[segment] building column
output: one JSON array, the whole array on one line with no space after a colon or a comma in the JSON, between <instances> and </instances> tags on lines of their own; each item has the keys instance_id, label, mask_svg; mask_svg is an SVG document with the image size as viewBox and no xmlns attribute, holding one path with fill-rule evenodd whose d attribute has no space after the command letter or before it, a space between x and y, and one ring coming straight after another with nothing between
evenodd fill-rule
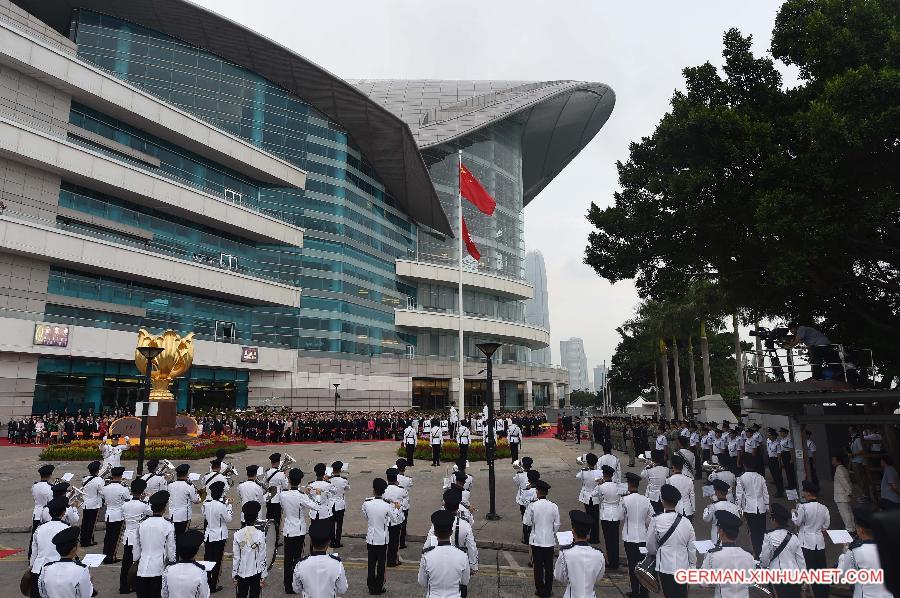
<instances>
[{"instance_id":1,"label":"building column","mask_svg":"<svg viewBox=\"0 0 900 598\"><path fill-rule=\"evenodd\" d=\"M494 378L492 381L491 397L492 395L493 405L494 411L496 412L501 408L500 399L500 380Z\"/></svg>"},{"instance_id":2,"label":"building column","mask_svg":"<svg viewBox=\"0 0 900 598\"><path fill-rule=\"evenodd\" d=\"M564 385L563 387L564 399L564 406L567 408L571 408L571 394L568 387Z\"/></svg>"},{"instance_id":3,"label":"building column","mask_svg":"<svg viewBox=\"0 0 900 598\"><path fill-rule=\"evenodd\" d=\"M558 383L552 382L549 387L549 406L554 409L558 409L560 405L559 401L558 388Z\"/></svg>"},{"instance_id":4,"label":"building column","mask_svg":"<svg viewBox=\"0 0 900 598\"><path fill-rule=\"evenodd\" d=\"M531 410L534 408L533 393L533 383L531 380L527 380L525 384L525 388L524 407L525 410Z\"/></svg>"},{"instance_id":5,"label":"building column","mask_svg":"<svg viewBox=\"0 0 900 598\"><path fill-rule=\"evenodd\" d=\"M463 394L463 388L460 384L460 379L458 378L451 378L449 384L449 402L455 402L457 409L459 409L462 404ZM465 412L468 413L468 405Z\"/></svg>"}]
</instances>

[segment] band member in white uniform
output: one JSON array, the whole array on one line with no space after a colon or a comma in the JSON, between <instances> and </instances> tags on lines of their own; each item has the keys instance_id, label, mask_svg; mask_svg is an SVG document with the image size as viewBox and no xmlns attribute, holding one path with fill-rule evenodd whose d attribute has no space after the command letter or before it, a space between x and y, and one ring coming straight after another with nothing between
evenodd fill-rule
<instances>
[{"instance_id":1,"label":"band member in white uniform","mask_svg":"<svg viewBox=\"0 0 900 598\"><path fill-rule=\"evenodd\" d=\"M150 496L149 501L153 516L140 523L136 536L133 555L138 564L135 586L137 598L158 598L162 590L162 578L166 566L176 560L174 524L163 518L170 497L168 491L160 491Z\"/></svg>"},{"instance_id":2,"label":"band member in white uniform","mask_svg":"<svg viewBox=\"0 0 900 598\"><path fill-rule=\"evenodd\" d=\"M53 498L60 496L66 498L67 503L67 507L62 520L66 524L72 526L78 525L80 521L80 517L77 507L71 505L68 500L67 493L71 485L66 482L61 482L51 487ZM47 506L41 511L41 524L51 520Z\"/></svg>"},{"instance_id":3,"label":"band member in white uniform","mask_svg":"<svg viewBox=\"0 0 900 598\"><path fill-rule=\"evenodd\" d=\"M455 438L459 447L459 454L461 460L468 460L468 452L470 447L471 433L467 420L462 420L457 429Z\"/></svg>"},{"instance_id":4,"label":"band member in white uniform","mask_svg":"<svg viewBox=\"0 0 900 598\"><path fill-rule=\"evenodd\" d=\"M203 477L203 485L207 490L207 496L209 496L209 489L212 484L218 481L222 481L225 487L222 495L226 495L230 489L230 487L225 476L221 472L222 461L218 459L210 461L210 471Z\"/></svg>"},{"instance_id":5,"label":"band member in white uniform","mask_svg":"<svg viewBox=\"0 0 900 598\"><path fill-rule=\"evenodd\" d=\"M647 598L648 594L647 589L640 585L634 573L634 568L643 558L640 552L640 547L646 546L647 529L655 512L649 499L638 492L641 476L632 472L627 472L625 475L629 491L622 499L623 513L623 530L622 537L628 562L632 598Z\"/></svg>"},{"instance_id":6,"label":"band member in white uniform","mask_svg":"<svg viewBox=\"0 0 900 598\"><path fill-rule=\"evenodd\" d=\"M181 463L176 469L177 479L168 485L169 503L168 508L170 517L177 537L187 529L192 516L192 505L200 502L199 496L195 487L188 480L190 465ZM162 570L159 574L161 580Z\"/></svg>"},{"instance_id":7,"label":"band member in white uniform","mask_svg":"<svg viewBox=\"0 0 900 598\"><path fill-rule=\"evenodd\" d=\"M400 543L400 549L407 548L406 542L407 536L407 526L409 519L409 514L411 503L410 494L410 490L414 482L412 477L406 475L406 469L407 465L406 460L402 458L398 458L395 462L396 467L398 470L398 483L401 488L405 489L407 493L404 502L400 505L404 515L404 520L401 528Z\"/></svg>"},{"instance_id":8,"label":"band member in white uniform","mask_svg":"<svg viewBox=\"0 0 900 598\"><path fill-rule=\"evenodd\" d=\"M80 544L84 548L96 545L94 538L94 531L98 513L102 506L102 496L101 491L105 484L103 478L97 476L101 466L100 461L93 461L88 466L89 475L82 478L82 491L84 495Z\"/></svg>"},{"instance_id":9,"label":"band member in white uniform","mask_svg":"<svg viewBox=\"0 0 900 598\"><path fill-rule=\"evenodd\" d=\"M756 470L756 465L752 455L745 455L743 465L744 473L736 479L736 493L737 505L744 514L747 521L752 543L754 556L758 557L761 550L763 538L765 533L765 521L769 506L769 496L765 479Z\"/></svg>"},{"instance_id":10,"label":"band member in white uniform","mask_svg":"<svg viewBox=\"0 0 900 598\"><path fill-rule=\"evenodd\" d=\"M559 530L560 522L559 510L556 504L547 499L547 494L551 486L543 480L539 480L534 484L537 494L537 500L528 505L523 518L523 522L531 527L530 542L536 591L536 595L542 598L548 598L552 593L554 548L556 544L555 533Z\"/></svg>"},{"instance_id":11,"label":"band member in white uniform","mask_svg":"<svg viewBox=\"0 0 900 598\"><path fill-rule=\"evenodd\" d=\"M675 453L682 458L684 462L682 470L682 474L693 480L698 477L695 456L694 452L688 448L689 440L686 436L679 436L678 441L679 447Z\"/></svg>"},{"instance_id":12,"label":"band member in white uniform","mask_svg":"<svg viewBox=\"0 0 900 598\"><path fill-rule=\"evenodd\" d=\"M103 546L104 564L110 564L120 562L116 555L124 520L122 508L124 503L131 499L131 494L127 487L122 485L123 467L113 467L111 474L111 480L101 491L106 508L105 519L106 527Z\"/></svg>"},{"instance_id":13,"label":"band member in white uniform","mask_svg":"<svg viewBox=\"0 0 900 598\"><path fill-rule=\"evenodd\" d=\"M459 515L458 511L461 495L458 489L452 488L445 491L443 495L444 509L453 515L452 531L450 540L453 545L466 553L469 560L470 572L473 576L477 572L479 564L478 557L478 551L473 530L470 524ZM422 549L439 544L432 525L426 538ZM464 598L466 593L461 590Z\"/></svg>"},{"instance_id":14,"label":"band member in white uniform","mask_svg":"<svg viewBox=\"0 0 900 598\"><path fill-rule=\"evenodd\" d=\"M792 513L792 522L799 527L799 536L807 568L812 569L822 569L827 568L825 545L825 531L830 527L830 516L828 508L818 502L819 486L808 479L801 482L805 502L797 505ZM814 598L824 598L828 596L829 586L822 584L812 584ZM857 521L857 531L860 526Z\"/></svg>"},{"instance_id":15,"label":"band member in white uniform","mask_svg":"<svg viewBox=\"0 0 900 598\"><path fill-rule=\"evenodd\" d=\"M389 541L389 527L402 521L403 514L400 503L391 503L383 499L383 494L388 485L386 480L382 478L374 478L373 483L374 496L366 499L362 505L362 511L367 521L367 529L366 540L368 559L367 586L370 594L382 594L386 592L384 585L387 548Z\"/></svg>"},{"instance_id":16,"label":"band member in white uniform","mask_svg":"<svg viewBox=\"0 0 900 598\"><path fill-rule=\"evenodd\" d=\"M318 508L318 504L299 488L304 475L300 469L294 468L288 471L290 489L281 493L281 508L283 517L284 569L283 582L286 594L292 593L293 585L293 573L295 564L301 559L309 525L306 511ZM331 520L324 519L319 521L329 524Z\"/></svg>"},{"instance_id":17,"label":"band member in white uniform","mask_svg":"<svg viewBox=\"0 0 900 598\"><path fill-rule=\"evenodd\" d=\"M280 534L282 517L281 516L280 493L288 488L288 481L285 473L278 468L281 460L281 453L274 453L269 456L270 466L265 472L264 477L264 486L267 493L265 506L266 506L265 518L274 520L277 532L276 537ZM271 493L274 487L274 494Z\"/></svg>"},{"instance_id":18,"label":"band member in white uniform","mask_svg":"<svg viewBox=\"0 0 900 598\"><path fill-rule=\"evenodd\" d=\"M708 480L711 482L718 480L725 481L728 485L729 489L726 495L726 499L731 502L736 504L736 500L734 491L736 484L736 477L729 469L721 469L723 470L711 472L708 476Z\"/></svg>"},{"instance_id":19,"label":"band member in white uniform","mask_svg":"<svg viewBox=\"0 0 900 598\"><path fill-rule=\"evenodd\" d=\"M448 417L449 425L448 429L449 437L452 439L456 437L456 432L459 422L459 416L458 411L455 405L455 402L451 402L449 410L449 419Z\"/></svg>"},{"instance_id":20,"label":"band member in white uniform","mask_svg":"<svg viewBox=\"0 0 900 598\"><path fill-rule=\"evenodd\" d=\"M208 582L208 577L204 567L195 561L196 556L200 546L203 542L204 534L198 530L189 530L181 535L176 543L177 563L168 566L163 573L162 582L162 598L209 598L211 592Z\"/></svg>"},{"instance_id":21,"label":"band member in white uniform","mask_svg":"<svg viewBox=\"0 0 900 598\"><path fill-rule=\"evenodd\" d=\"M55 466L47 464L39 468L40 481L34 483L31 489L32 496L34 500L34 506L32 520L32 534L37 527L41 524L41 515L42 511L47 504L53 497L51 479Z\"/></svg>"},{"instance_id":22,"label":"band member in white uniform","mask_svg":"<svg viewBox=\"0 0 900 598\"><path fill-rule=\"evenodd\" d=\"M333 526L334 498L334 489L330 481L326 480L327 466L323 463L316 463L313 468L316 478L309 486L311 491L310 496L313 500L315 504L315 508L309 510L309 516L310 520L328 520L328 523Z\"/></svg>"},{"instance_id":23,"label":"band member in white uniform","mask_svg":"<svg viewBox=\"0 0 900 598\"><path fill-rule=\"evenodd\" d=\"M882 568L872 529L872 511L869 507L860 505L854 509L854 515L857 525L858 539L847 546L839 558L837 566L844 573L851 570L871 569L877 570ZM891 598L892 595L883 584L865 584L856 583L854 587L853 598Z\"/></svg>"},{"instance_id":24,"label":"band member in white uniform","mask_svg":"<svg viewBox=\"0 0 900 598\"><path fill-rule=\"evenodd\" d=\"M159 466L159 461L156 459L152 459L147 461L147 473L140 477L147 482L146 492L149 497L159 491L167 490L168 484L164 475L157 475L156 471Z\"/></svg>"},{"instance_id":25,"label":"band member in white uniform","mask_svg":"<svg viewBox=\"0 0 900 598\"><path fill-rule=\"evenodd\" d=\"M681 495L681 499L676 507L677 512L685 516L688 520L692 522L694 512L696 507L694 489L694 480L682 473L684 460L681 456L676 454L671 459L673 474L666 481L666 483L676 487Z\"/></svg>"},{"instance_id":26,"label":"band member in white uniform","mask_svg":"<svg viewBox=\"0 0 900 598\"><path fill-rule=\"evenodd\" d=\"M741 523L740 516L725 510L715 512L719 537L719 544L707 552L701 567L702 569L719 570L750 570L755 568L755 563L753 555L736 545L736 541ZM715 588L714 598L749 598L749 584L717 584ZM753 457L748 453L744 455Z\"/></svg>"},{"instance_id":27,"label":"band member in white uniform","mask_svg":"<svg viewBox=\"0 0 900 598\"><path fill-rule=\"evenodd\" d=\"M656 570L659 576L663 595L667 598L685 598L687 594L687 586L676 582L673 575L678 569L696 568L695 531L690 521L676 512L675 507L682 498L678 489L668 483L659 490L664 511L652 518L648 528L646 544L647 554L656 557Z\"/></svg>"},{"instance_id":28,"label":"band member in white uniform","mask_svg":"<svg viewBox=\"0 0 900 598\"><path fill-rule=\"evenodd\" d=\"M554 578L562 583L568 584L563 598L583 597L590 598L595 596L594 587L598 580L602 578L605 570L605 561L603 553L598 549L590 546L587 540L589 530L593 523L590 515L582 511L572 510L569 514L572 527L574 542L570 545L561 547L554 569Z\"/></svg>"},{"instance_id":29,"label":"band member in white uniform","mask_svg":"<svg viewBox=\"0 0 900 598\"><path fill-rule=\"evenodd\" d=\"M461 588L467 586L470 580L470 568L468 559L465 552L453 545L450 540L453 528L453 515L445 510L434 511L431 517L434 533L438 541L436 546L429 546L423 550L417 579L418 583L426 589L426 598L440 598L462 596Z\"/></svg>"},{"instance_id":30,"label":"band member in white uniform","mask_svg":"<svg viewBox=\"0 0 900 598\"><path fill-rule=\"evenodd\" d=\"M393 467L386 470L386 476L388 485L383 494L383 499L395 504L399 503L402 511L402 506L408 499L408 491L401 487L398 480L399 471ZM387 554L387 567L395 567L400 565L399 555L400 537L402 526L405 521L405 514L401 520L389 526L389 540Z\"/></svg>"},{"instance_id":31,"label":"band member in white uniform","mask_svg":"<svg viewBox=\"0 0 900 598\"><path fill-rule=\"evenodd\" d=\"M121 506L124 524L124 532L122 533L123 553L120 570L119 593L129 593L134 590L129 585L129 572L133 563L133 547L136 541L136 536L140 523L152 514L149 504L143 500L147 485L145 480L139 478L132 481L131 486L131 497Z\"/></svg>"},{"instance_id":32,"label":"band member in white uniform","mask_svg":"<svg viewBox=\"0 0 900 598\"><path fill-rule=\"evenodd\" d=\"M775 527L765 535L759 560L761 567L773 570L801 570L806 569L806 565L801 544L797 536L787 529L791 519L791 514L787 507L779 503L771 503L771 516ZM802 586L798 584L779 584L775 586L777 597L782 598L800 598Z\"/></svg>"},{"instance_id":33,"label":"band member in white uniform","mask_svg":"<svg viewBox=\"0 0 900 598\"><path fill-rule=\"evenodd\" d=\"M45 564L37 583L39 595L43 598L85 598L93 595L94 589L89 571L85 565L81 563L77 556L80 530L78 527L68 527L55 534L51 540L60 556L59 560Z\"/></svg>"},{"instance_id":34,"label":"band member in white uniform","mask_svg":"<svg viewBox=\"0 0 900 598\"><path fill-rule=\"evenodd\" d=\"M612 454L612 444L608 441L603 444L603 450L604 454L597 460L598 469L604 466L608 466L612 468L614 472L611 480L616 483L621 483L621 465L618 458Z\"/></svg>"},{"instance_id":35,"label":"band member in white uniform","mask_svg":"<svg viewBox=\"0 0 900 598\"><path fill-rule=\"evenodd\" d=\"M590 517L593 523L589 535L589 543L594 544L599 543L599 534L600 522L599 506L600 500L595 493L598 483L602 481L602 473L597 466L598 458L594 453L587 453L584 457L584 465L581 470L576 475L576 479L580 480L582 485L578 500L584 505L584 510Z\"/></svg>"},{"instance_id":36,"label":"band member in white uniform","mask_svg":"<svg viewBox=\"0 0 900 598\"><path fill-rule=\"evenodd\" d=\"M664 451L655 448L651 453L651 461L639 475L648 481L647 486L645 489L645 494L652 503L654 510L657 514L662 512L662 504L660 498L660 489L665 484L669 474L669 469L665 465L666 461Z\"/></svg>"},{"instance_id":37,"label":"band member in white uniform","mask_svg":"<svg viewBox=\"0 0 900 598\"><path fill-rule=\"evenodd\" d=\"M511 454L511 461L515 461L519 459L519 451L522 445L522 432L519 426L513 421L509 426L507 433L507 438L509 443Z\"/></svg>"},{"instance_id":38,"label":"band member in white uniform","mask_svg":"<svg viewBox=\"0 0 900 598\"><path fill-rule=\"evenodd\" d=\"M346 501L345 497L350 485L348 480L342 476L344 464L342 461L334 461L331 465L331 474L326 480L331 484L332 498L332 509L333 531L331 545L334 549L342 547L341 540L343 527L343 523L346 509ZM406 508L408 511L408 501Z\"/></svg>"},{"instance_id":39,"label":"band member in white uniform","mask_svg":"<svg viewBox=\"0 0 900 598\"><path fill-rule=\"evenodd\" d=\"M310 598L334 598L348 591L348 583L344 567L340 557L335 554L328 554L327 549L333 533L331 526L325 520L316 520L311 522L309 532L311 547L310 554L300 560L292 570L292 592Z\"/></svg>"},{"instance_id":40,"label":"band member in white uniform","mask_svg":"<svg viewBox=\"0 0 900 598\"><path fill-rule=\"evenodd\" d=\"M229 499L223 499L227 485L222 479L218 479L209 486L208 495L201 507L206 525L204 537L205 546L204 555L204 561L216 563L214 567L208 576L208 584L212 592L219 592L222 588L218 585L225 548L229 534L228 525L233 520L233 508Z\"/></svg>"},{"instance_id":41,"label":"band member in white uniform","mask_svg":"<svg viewBox=\"0 0 900 598\"><path fill-rule=\"evenodd\" d=\"M238 485L237 490L241 508L249 502L254 501L263 504L266 493L262 486L257 480L259 466L255 465L248 465L246 469L247 480Z\"/></svg>"},{"instance_id":42,"label":"band member in white uniform","mask_svg":"<svg viewBox=\"0 0 900 598\"><path fill-rule=\"evenodd\" d=\"M538 499L534 485L540 478L540 473L536 470L531 469L531 464L529 461L528 468L525 472L525 487L517 495L517 503L520 507L520 511L523 517L528 505ZM523 530L523 544L528 545L531 532L531 527L523 522L522 528ZM523 467L525 460L527 457L523 460Z\"/></svg>"},{"instance_id":43,"label":"band member in white uniform","mask_svg":"<svg viewBox=\"0 0 900 598\"><path fill-rule=\"evenodd\" d=\"M772 428L768 428L768 437L766 441L766 452L768 468L776 488L776 493L773 498L780 498L784 497L784 481L781 469L781 463L779 458L780 450L780 442L776 431Z\"/></svg>"},{"instance_id":44,"label":"band member in white uniform","mask_svg":"<svg viewBox=\"0 0 900 598\"><path fill-rule=\"evenodd\" d=\"M243 527L234 534L232 545L232 576L237 586L236 598L259 598L268 573L267 564L266 535L254 526L262 506L256 502L248 502L242 509L244 520Z\"/></svg>"},{"instance_id":45,"label":"band member in white uniform","mask_svg":"<svg viewBox=\"0 0 900 598\"><path fill-rule=\"evenodd\" d=\"M417 431L411 420L403 432L403 439L402 443L405 450L407 463L410 467L414 466L414 456L417 440Z\"/></svg>"},{"instance_id":46,"label":"band member in white uniform","mask_svg":"<svg viewBox=\"0 0 900 598\"><path fill-rule=\"evenodd\" d=\"M705 522L711 523L711 541L715 543L719 542L719 537L715 514L721 510L726 510L739 517L741 512L735 504L727 500L727 495L729 488L727 482L718 479L713 481L714 495L711 502L705 507L702 517Z\"/></svg>"},{"instance_id":47,"label":"band member in white uniform","mask_svg":"<svg viewBox=\"0 0 900 598\"><path fill-rule=\"evenodd\" d=\"M440 466L440 456L443 439L443 431L437 418L433 418L431 422L431 428L429 432L429 436L432 453L432 466Z\"/></svg>"},{"instance_id":48,"label":"band member in white uniform","mask_svg":"<svg viewBox=\"0 0 900 598\"><path fill-rule=\"evenodd\" d=\"M621 495L617 483L612 480L614 469L608 465L602 465L603 479L594 492L595 496L600 500L599 511L608 561L608 569L614 570L619 568L619 559L620 525L622 517Z\"/></svg>"},{"instance_id":49,"label":"band member in white uniform","mask_svg":"<svg viewBox=\"0 0 900 598\"><path fill-rule=\"evenodd\" d=\"M40 598L38 591L39 577L44 566L48 563L59 560L60 556L52 539L61 531L70 527L61 521L68 503L64 497L55 497L46 504L51 516L51 521L39 525L32 536L29 563L31 574L31 589L30 594L31 598Z\"/></svg>"}]
</instances>

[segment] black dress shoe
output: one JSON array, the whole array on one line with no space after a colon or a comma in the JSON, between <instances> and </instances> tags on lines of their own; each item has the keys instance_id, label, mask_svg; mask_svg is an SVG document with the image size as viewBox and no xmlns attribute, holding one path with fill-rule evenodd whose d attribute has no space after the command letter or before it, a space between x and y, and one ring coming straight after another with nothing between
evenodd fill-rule
<instances>
[{"instance_id":1,"label":"black dress shoe","mask_svg":"<svg viewBox=\"0 0 900 598\"><path fill-rule=\"evenodd\" d=\"M406 549L407 547L407 545L405 544L399 546L400 549Z\"/></svg>"},{"instance_id":2,"label":"black dress shoe","mask_svg":"<svg viewBox=\"0 0 900 598\"><path fill-rule=\"evenodd\" d=\"M212 593L216 593L219 592L223 590L223 588L222 586L218 586L213 589L209 591Z\"/></svg>"},{"instance_id":3,"label":"black dress shoe","mask_svg":"<svg viewBox=\"0 0 900 598\"><path fill-rule=\"evenodd\" d=\"M370 590L369 593L371 595L379 595L384 594L388 591L387 590L386 588L383 588L379 590Z\"/></svg>"}]
</instances>

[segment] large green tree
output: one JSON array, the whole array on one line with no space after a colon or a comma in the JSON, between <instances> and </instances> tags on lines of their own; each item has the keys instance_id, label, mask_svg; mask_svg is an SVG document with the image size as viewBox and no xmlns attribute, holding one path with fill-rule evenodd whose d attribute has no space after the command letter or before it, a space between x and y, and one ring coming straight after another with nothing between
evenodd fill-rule
<instances>
[{"instance_id":1,"label":"large green tree","mask_svg":"<svg viewBox=\"0 0 900 598\"><path fill-rule=\"evenodd\" d=\"M762 318L795 318L820 324L840 342L873 349L888 384L900 366L900 349L891 332L900 328L900 200L898 189L900 146L900 40L897 0L788 0L778 12L772 43L773 58L799 67L803 84L787 90L772 59L752 55L750 38L733 29L725 33L722 72L710 63L684 69L685 91L677 91L654 133L631 145L629 160L618 163L620 188L611 207L603 209L592 203L588 216L594 227L584 261L610 282L634 277L640 296L660 301L678 300L699 283L713 288L722 305L741 312L746 321Z\"/></svg>"}]
</instances>

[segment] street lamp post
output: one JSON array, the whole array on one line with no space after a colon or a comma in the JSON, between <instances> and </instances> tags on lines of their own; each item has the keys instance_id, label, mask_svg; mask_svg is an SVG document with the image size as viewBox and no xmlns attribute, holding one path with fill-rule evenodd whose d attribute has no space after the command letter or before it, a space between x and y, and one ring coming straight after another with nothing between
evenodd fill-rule
<instances>
[{"instance_id":1,"label":"street lamp post","mask_svg":"<svg viewBox=\"0 0 900 598\"><path fill-rule=\"evenodd\" d=\"M137 349L147 362L145 374L146 390L146 403L141 411L141 421L137 473L138 477L143 474L143 469L146 441L148 422L148 415L152 384L152 369L154 360L165 350L161 347L146 346L142 346Z\"/></svg>"},{"instance_id":2,"label":"street lamp post","mask_svg":"<svg viewBox=\"0 0 900 598\"><path fill-rule=\"evenodd\" d=\"M489 511L486 515L487 520L499 520L500 516L496 512L496 491L495 486L496 482L494 460L495 455L494 412L492 386L492 356L501 345L499 343L488 342L475 345L486 356L487 398L488 411L487 434L485 441L486 458L488 463L489 482Z\"/></svg>"},{"instance_id":3,"label":"street lamp post","mask_svg":"<svg viewBox=\"0 0 900 598\"><path fill-rule=\"evenodd\" d=\"M335 432L335 442L339 443L343 442L342 437L340 430L340 424L338 418L338 401L340 397L338 390L340 383L332 383L335 389L334 398L334 408Z\"/></svg>"}]
</instances>

